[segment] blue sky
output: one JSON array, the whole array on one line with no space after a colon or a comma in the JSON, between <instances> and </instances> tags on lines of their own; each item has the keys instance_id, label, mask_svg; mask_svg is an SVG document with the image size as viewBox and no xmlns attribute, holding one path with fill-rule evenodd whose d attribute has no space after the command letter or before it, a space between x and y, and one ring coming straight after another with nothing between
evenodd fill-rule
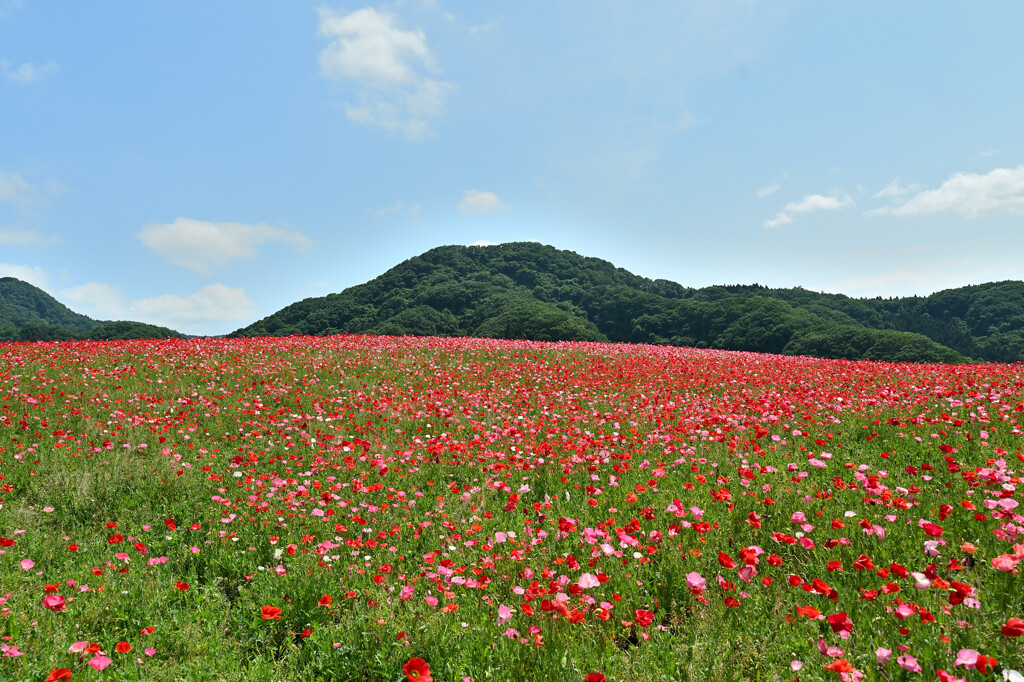
<instances>
[{"instance_id":1,"label":"blue sky","mask_svg":"<svg viewBox=\"0 0 1024 682\"><path fill-rule=\"evenodd\" d=\"M297 300L357 285L436 245L536 240L607 260L638 274L693 285L755 282L866 296L916 295L971 283L1024 278L1024 58L1024 3L731 1L615 2L585 0L524 3L415 0L368 5L271 0L73 2L0 0L0 272L36 283L74 309L100 319L137 319L206 335L231 331Z\"/></svg>"}]
</instances>

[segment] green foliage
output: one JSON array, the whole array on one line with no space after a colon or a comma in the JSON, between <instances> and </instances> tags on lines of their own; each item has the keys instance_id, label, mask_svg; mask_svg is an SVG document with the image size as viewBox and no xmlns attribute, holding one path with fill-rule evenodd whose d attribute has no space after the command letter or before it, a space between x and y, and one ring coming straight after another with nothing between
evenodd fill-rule
<instances>
[{"instance_id":1,"label":"green foliage","mask_svg":"<svg viewBox=\"0 0 1024 682\"><path fill-rule=\"evenodd\" d=\"M328 296L302 300L235 332L229 336L326 335L344 333L431 336L476 336L541 340L587 340L679 345L836 358L929 362L963 362L970 359L1005 362L1024 361L1024 282L1008 281L970 286L938 292L927 297L859 299L798 289L770 289L761 285L725 285L693 289L669 281L641 278L608 262L535 243L514 243L484 247L442 246L405 261L371 281ZM93 339L170 338L181 335L167 328L131 322L100 322L73 312L41 290L13 278L0 278L0 341Z\"/></svg>"},{"instance_id":2,"label":"green foliage","mask_svg":"<svg viewBox=\"0 0 1024 682\"><path fill-rule=\"evenodd\" d=\"M723 285L694 290L672 282L639 277L608 262L535 243L514 243L485 247L443 246L405 261L374 280L325 297L302 300L237 331L232 336L324 335L344 332L401 335L476 336L541 340L595 340L692 346L855 359L963 362L969 357L1006 361L1024 359L1024 303L1024 282L1004 282L941 292L926 298L863 300L801 289L772 289L759 285Z\"/></svg>"},{"instance_id":3,"label":"green foliage","mask_svg":"<svg viewBox=\"0 0 1024 682\"><path fill-rule=\"evenodd\" d=\"M0 341L62 341L75 339L116 340L154 338L183 338L182 334L166 327L131 321L102 322L74 312L37 287L12 277L1 277L0 282Z\"/></svg>"},{"instance_id":4,"label":"green foliage","mask_svg":"<svg viewBox=\"0 0 1024 682\"><path fill-rule=\"evenodd\" d=\"M32 324L64 328L77 335L86 333L97 327L100 323L86 316L75 313L42 290L32 285L12 277L0 277L0 330L20 329ZM6 340L23 340L15 338ZM42 333L41 328L36 329Z\"/></svg>"},{"instance_id":5,"label":"green foliage","mask_svg":"<svg viewBox=\"0 0 1024 682\"><path fill-rule=\"evenodd\" d=\"M119 340L185 338L181 333L168 328L139 322L127 321L118 321L103 324L90 332L88 338L94 340Z\"/></svg>"}]
</instances>

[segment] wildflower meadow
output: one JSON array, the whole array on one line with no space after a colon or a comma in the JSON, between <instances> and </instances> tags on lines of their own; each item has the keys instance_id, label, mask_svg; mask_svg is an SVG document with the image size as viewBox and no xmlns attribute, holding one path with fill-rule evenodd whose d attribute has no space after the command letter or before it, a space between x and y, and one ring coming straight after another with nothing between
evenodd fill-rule
<instances>
[{"instance_id":1,"label":"wildflower meadow","mask_svg":"<svg viewBox=\"0 0 1024 682\"><path fill-rule=\"evenodd\" d=\"M941 680L1024 679L1023 517L1019 507L1024 444L1024 368L1020 365L923 365L841 361L659 346L395 337L313 337L0 344L0 680L433 680Z\"/></svg>"}]
</instances>

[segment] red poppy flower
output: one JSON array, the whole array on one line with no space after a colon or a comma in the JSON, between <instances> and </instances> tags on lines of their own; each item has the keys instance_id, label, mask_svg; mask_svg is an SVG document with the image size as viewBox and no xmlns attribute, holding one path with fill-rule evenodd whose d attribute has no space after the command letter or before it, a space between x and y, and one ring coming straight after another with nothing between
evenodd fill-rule
<instances>
[{"instance_id":1,"label":"red poppy flower","mask_svg":"<svg viewBox=\"0 0 1024 682\"><path fill-rule=\"evenodd\" d=\"M115 651L119 653L129 653L132 649L131 645L126 641L120 641L115 646Z\"/></svg>"},{"instance_id":2,"label":"red poppy flower","mask_svg":"<svg viewBox=\"0 0 1024 682\"><path fill-rule=\"evenodd\" d=\"M186 583L181 581L177 581L176 584L177 589L184 591L189 589L189 585Z\"/></svg>"},{"instance_id":3,"label":"red poppy flower","mask_svg":"<svg viewBox=\"0 0 1024 682\"><path fill-rule=\"evenodd\" d=\"M824 666L824 669L839 673L848 673L853 671L853 667L847 659L843 658L839 658L830 664Z\"/></svg>"},{"instance_id":4,"label":"red poppy flower","mask_svg":"<svg viewBox=\"0 0 1024 682\"><path fill-rule=\"evenodd\" d=\"M798 615L803 615L809 618L814 619L818 618L820 614L819 610L812 606L803 606L801 607L797 607L796 611Z\"/></svg>"},{"instance_id":5,"label":"red poppy flower","mask_svg":"<svg viewBox=\"0 0 1024 682\"><path fill-rule=\"evenodd\" d=\"M641 609L634 610L635 622L642 627L647 627L652 623L655 613Z\"/></svg>"},{"instance_id":6,"label":"red poppy flower","mask_svg":"<svg viewBox=\"0 0 1024 682\"><path fill-rule=\"evenodd\" d=\"M606 676L599 672L592 672L585 678L584 682L606 682Z\"/></svg>"},{"instance_id":7,"label":"red poppy flower","mask_svg":"<svg viewBox=\"0 0 1024 682\"><path fill-rule=\"evenodd\" d=\"M67 682L71 680L72 674L71 670L67 668L54 668L46 678L46 682Z\"/></svg>"},{"instance_id":8,"label":"red poppy flower","mask_svg":"<svg viewBox=\"0 0 1024 682\"><path fill-rule=\"evenodd\" d=\"M332 597L328 594L324 594L318 602L318 606L330 606L332 602Z\"/></svg>"},{"instance_id":9,"label":"red poppy flower","mask_svg":"<svg viewBox=\"0 0 1024 682\"><path fill-rule=\"evenodd\" d=\"M1019 637L1024 635L1024 619L1016 617L1012 617L1002 626L1001 633L1002 635L1008 637Z\"/></svg>"},{"instance_id":10,"label":"red poppy flower","mask_svg":"<svg viewBox=\"0 0 1024 682\"><path fill-rule=\"evenodd\" d=\"M407 676L408 682L432 682L432 678L428 664L422 659L417 657L413 657L403 666L403 670Z\"/></svg>"},{"instance_id":11,"label":"red poppy flower","mask_svg":"<svg viewBox=\"0 0 1024 682\"><path fill-rule=\"evenodd\" d=\"M260 614L262 619L267 620L280 620L282 610L276 606L266 605L261 608Z\"/></svg>"}]
</instances>

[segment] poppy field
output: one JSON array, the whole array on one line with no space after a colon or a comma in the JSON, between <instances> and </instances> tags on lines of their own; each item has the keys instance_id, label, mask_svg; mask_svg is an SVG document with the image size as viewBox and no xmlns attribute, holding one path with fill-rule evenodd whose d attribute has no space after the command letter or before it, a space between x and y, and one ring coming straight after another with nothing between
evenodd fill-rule
<instances>
[{"instance_id":1,"label":"poppy field","mask_svg":"<svg viewBox=\"0 0 1024 682\"><path fill-rule=\"evenodd\" d=\"M1020 365L916 365L842 361L657 346L366 336L0 344L0 680L589 680L943 680L1024 679L1024 518L1020 492L1024 462L1024 368Z\"/></svg>"}]
</instances>

